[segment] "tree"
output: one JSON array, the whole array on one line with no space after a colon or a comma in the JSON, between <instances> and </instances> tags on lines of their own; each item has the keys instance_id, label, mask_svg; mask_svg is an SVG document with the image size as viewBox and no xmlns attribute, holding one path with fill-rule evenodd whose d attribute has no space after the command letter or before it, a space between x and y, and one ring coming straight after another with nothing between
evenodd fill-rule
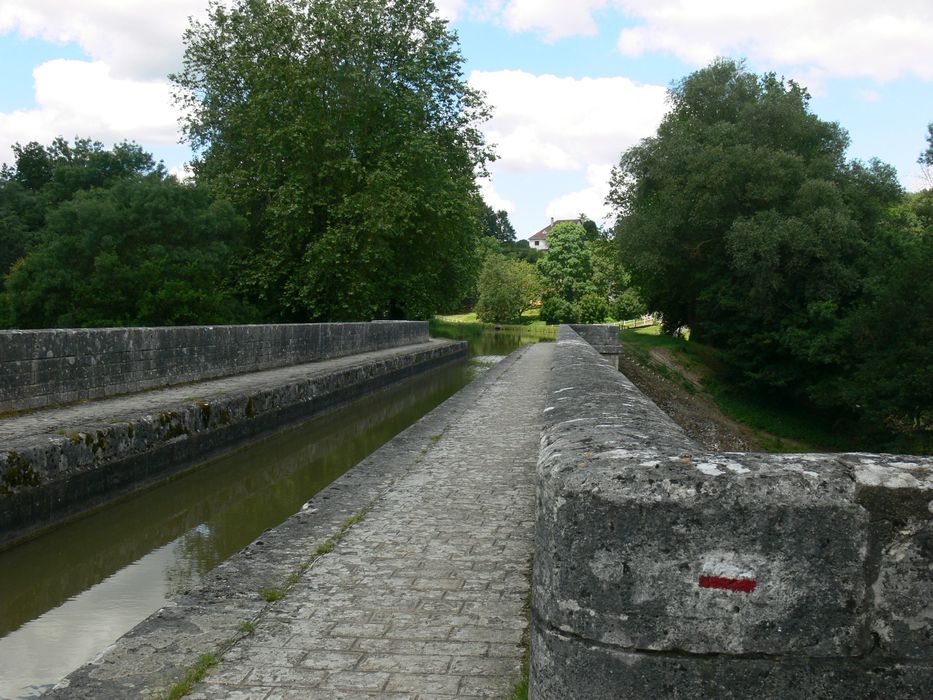
<instances>
[{"instance_id":1,"label":"tree","mask_svg":"<svg viewBox=\"0 0 933 700\"><path fill-rule=\"evenodd\" d=\"M613 172L609 200L617 213L616 235L622 254L647 305L663 314L666 328L690 327L694 339L709 339L710 325L721 314L711 290L730 274L726 236L735 221L768 210L782 213L794 205L800 188L809 180L839 184L847 136L837 125L821 121L807 111L808 93L793 82L786 84L771 74L758 78L733 61L720 60L680 81L670 92L671 108L655 135L626 152Z\"/></svg>"},{"instance_id":2,"label":"tree","mask_svg":"<svg viewBox=\"0 0 933 700\"><path fill-rule=\"evenodd\" d=\"M27 254L38 241L38 232L44 224L47 210L85 190L110 187L118 181L152 173L164 174L164 168L137 144L128 142L119 143L108 151L100 142L79 138L70 143L58 136L49 147L32 141L24 146L18 143L13 146L15 161L12 167L5 165L0 173L0 278L8 272L13 263Z\"/></svg>"},{"instance_id":3,"label":"tree","mask_svg":"<svg viewBox=\"0 0 933 700\"><path fill-rule=\"evenodd\" d=\"M231 3L212 1L206 22L194 22L186 32L183 70L173 77L178 101L186 112L185 133L198 155L193 164L197 179L234 203L249 223L249 252L242 270L243 287L262 302L271 317L288 320L345 320L392 316L425 317L440 309L455 307L472 287L477 271L476 242L483 228L475 177L490 156L478 126L489 116L481 95L467 85L456 40L429 0L235 0Z\"/></svg>"},{"instance_id":4,"label":"tree","mask_svg":"<svg viewBox=\"0 0 933 700\"><path fill-rule=\"evenodd\" d=\"M538 297L540 290L536 272L533 266L527 262L508 258L500 254L495 253L487 256L479 278L479 297L476 307L477 316L483 322L502 323L518 319Z\"/></svg>"},{"instance_id":5,"label":"tree","mask_svg":"<svg viewBox=\"0 0 933 700\"><path fill-rule=\"evenodd\" d=\"M516 232L509 219L506 210L501 210L495 211L487 204L483 201L484 230L483 234L506 244L514 242L516 237Z\"/></svg>"},{"instance_id":6,"label":"tree","mask_svg":"<svg viewBox=\"0 0 933 700\"><path fill-rule=\"evenodd\" d=\"M879 313L890 314L913 293L919 300L930 295L920 280L893 283L891 277L920 277L919 262L927 252L919 237L892 214L905 197L892 167L880 162L846 162L847 135L837 124L822 121L809 111L806 90L769 74L755 76L733 61L719 60L678 83L670 92L671 108L655 135L624 153L613 173L609 199L617 214L615 230L621 256L650 309L662 312L666 330L689 326L692 339L715 345L741 382L758 391L827 408L836 418L879 415L857 396L891 397L884 384L888 366L917 382L925 377L918 346L910 339L896 354L883 347ZM912 398L899 405L886 399L885 416L928 415ZM851 384L856 375L862 387Z\"/></svg>"},{"instance_id":7,"label":"tree","mask_svg":"<svg viewBox=\"0 0 933 700\"><path fill-rule=\"evenodd\" d=\"M928 453L933 445L933 405L930 390L933 385L933 365L930 361L930 349L933 345L933 278L930 271L933 258L933 189L906 196L902 203L892 208L883 224L883 238L871 249L872 264L864 285L865 292L847 322L851 363L839 382L840 401L853 406L875 426L880 425L901 436L915 437L927 443L920 450Z\"/></svg>"},{"instance_id":8,"label":"tree","mask_svg":"<svg viewBox=\"0 0 933 700\"><path fill-rule=\"evenodd\" d=\"M539 259L537 266L543 289L541 316L547 323L602 322L608 314L608 304L604 289L598 289L594 276L593 241L582 224L574 222L565 222L555 225L548 236L548 250L546 255Z\"/></svg>"},{"instance_id":9,"label":"tree","mask_svg":"<svg viewBox=\"0 0 933 700\"><path fill-rule=\"evenodd\" d=\"M148 176L123 180L110 187L83 192L49 211L37 245L25 258L19 260L7 275L3 303L12 326L22 328L192 324L246 322L254 318L247 306L238 301L229 289L228 274L246 225L227 202L213 201L206 190L181 184L156 172Z\"/></svg>"}]
</instances>

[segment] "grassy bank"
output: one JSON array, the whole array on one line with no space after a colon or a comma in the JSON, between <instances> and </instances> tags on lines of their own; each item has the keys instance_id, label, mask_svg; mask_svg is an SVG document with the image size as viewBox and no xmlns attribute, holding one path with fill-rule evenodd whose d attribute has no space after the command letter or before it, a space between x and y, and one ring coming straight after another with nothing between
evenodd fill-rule
<instances>
[{"instance_id":1,"label":"grassy bank","mask_svg":"<svg viewBox=\"0 0 933 700\"><path fill-rule=\"evenodd\" d=\"M469 343L471 356L494 355L506 355L522 345L530 343L552 341L556 339L557 327L542 324L526 325L495 325L476 322L448 321L449 317L436 317L430 321L430 333L434 337L464 340Z\"/></svg>"},{"instance_id":2,"label":"grassy bank","mask_svg":"<svg viewBox=\"0 0 933 700\"><path fill-rule=\"evenodd\" d=\"M623 330L620 335L621 342L630 356L693 393L701 391L707 394L725 415L755 431L759 442L770 451L780 452L811 451L837 451L867 449L877 449L879 445L866 443L863 436L854 436L832 425L828 418L798 406L779 403L760 394L752 393L735 386L726 379L727 369L715 349L684 339L660 334L659 325L633 330ZM664 362L668 357L674 362Z\"/></svg>"},{"instance_id":3,"label":"grassy bank","mask_svg":"<svg viewBox=\"0 0 933 700\"><path fill-rule=\"evenodd\" d=\"M508 324L485 324L479 320L475 312L470 312L458 314L440 315L435 317L436 320L444 323L461 324L478 324L491 327L519 327L523 328L530 327L554 328L556 333L556 326L548 326L544 321L540 319L540 309L535 308L524 311L521 316L512 323Z\"/></svg>"}]
</instances>

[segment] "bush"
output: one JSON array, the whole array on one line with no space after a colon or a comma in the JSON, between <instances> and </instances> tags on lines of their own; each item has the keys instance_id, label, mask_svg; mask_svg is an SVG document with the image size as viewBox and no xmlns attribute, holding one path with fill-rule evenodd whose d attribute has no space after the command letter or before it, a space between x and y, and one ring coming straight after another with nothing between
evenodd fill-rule
<instances>
[{"instance_id":1,"label":"bush","mask_svg":"<svg viewBox=\"0 0 933 700\"><path fill-rule=\"evenodd\" d=\"M574 306L574 315L577 319L577 323L601 323L605 321L609 314L609 308L606 300L594 293L587 293Z\"/></svg>"},{"instance_id":2,"label":"bush","mask_svg":"<svg viewBox=\"0 0 933 700\"><path fill-rule=\"evenodd\" d=\"M527 262L508 258L496 253L487 256L480 274L478 285L479 297L476 307L477 316L481 321L491 323L500 323L517 319L539 295L539 286L534 268Z\"/></svg>"},{"instance_id":3,"label":"bush","mask_svg":"<svg viewBox=\"0 0 933 700\"><path fill-rule=\"evenodd\" d=\"M540 318L548 324L576 323L575 309L571 303L560 297L556 296L549 296L544 299L540 311Z\"/></svg>"}]
</instances>

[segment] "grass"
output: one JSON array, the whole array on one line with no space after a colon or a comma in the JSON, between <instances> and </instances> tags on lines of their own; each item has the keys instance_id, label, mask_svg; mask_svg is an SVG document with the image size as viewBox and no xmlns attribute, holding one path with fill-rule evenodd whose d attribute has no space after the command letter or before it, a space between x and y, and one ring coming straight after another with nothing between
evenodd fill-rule
<instances>
[{"instance_id":1,"label":"grass","mask_svg":"<svg viewBox=\"0 0 933 700\"><path fill-rule=\"evenodd\" d=\"M322 543L315 549L315 555L320 556L332 552L337 544L347 535L350 528L364 519L366 515L366 509L347 518L342 524L340 530Z\"/></svg>"},{"instance_id":2,"label":"grass","mask_svg":"<svg viewBox=\"0 0 933 700\"><path fill-rule=\"evenodd\" d=\"M451 320L465 318L476 314L465 314L456 317L448 316L438 316L430 321L430 330L432 335L442 337L461 337L480 336L491 331L520 333L524 337L542 340L556 340L558 326L541 323L529 324L488 324L477 321Z\"/></svg>"},{"instance_id":3,"label":"grass","mask_svg":"<svg viewBox=\"0 0 933 700\"><path fill-rule=\"evenodd\" d=\"M508 324L485 324L488 325L503 325L524 327L535 326L548 327L546 323L540 319L540 308L533 308L523 312L518 319L514 319ZM455 323L478 324L482 323L478 318L476 312L467 312L467 313L444 315L439 315L434 318L447 323Z\"/></svg>"},{"instance_id":4,"label":"grass","mask_svg":"<svg viewBox=\"0 0 933 700\"><path fill-rule=\"evenodd\" d=\"M251 621L242 621L238 628L238 631L243 634L251 634L255 632L256 628L255 624Z\"/></svg>"},{"instance_id":5,"label":"grass","mask_svg":"<svg viewBox=\"0 0 933 700\"><path fill-rule=\"evenodd\" d=\"M745 391L728 380L728 368L714 348L679 338L661 334L659 325L645 328L621 331L620 338L627 353L641 363L679 384L692 393L696 393L696 387L685 375L655 361L650 354L651 349L660 348L668 350L677 363L687 371L702 377L701 387L726 416L752 429L765 450L775 452L852 449L852 440L844 440L835 433L825 418L801 407L779 403L762 394Z\"/></svg>"},{"instance_id":6,"label":"grass","mask_svg":"<svg viewBox=\"0 0 933 700\"><path fill-rule=\"evenodd\" d=\"M193 667L188 670L183 678L174 685L164 697L164 700L178 700L188 694L193 688L206 674L208 670L218 664L219 658L214 654L205 654L200 657Z\"/></svg>"},{"instance_id":7,"label":"grass","mask_svg":"<svg viewBox=\"0 0 933 700\"><path fill-rule=\"evenodd\" d=\"M529 694L529 673L526 665L523 669L523 678L517 683L513 687L509 696L510 700L528 700Z\"/></svg>"},{"instance_id":8,"label":"grass","mask_svg":"<svg viewBox=\"0 0 933 700\"><path fill-rule=\"evenodd\" d=\"M261 597L268 602L274 602L280 600L285 596L285 592L282 588L276 587L266 587L259 590Z\"/></svg>"}]
</instances>

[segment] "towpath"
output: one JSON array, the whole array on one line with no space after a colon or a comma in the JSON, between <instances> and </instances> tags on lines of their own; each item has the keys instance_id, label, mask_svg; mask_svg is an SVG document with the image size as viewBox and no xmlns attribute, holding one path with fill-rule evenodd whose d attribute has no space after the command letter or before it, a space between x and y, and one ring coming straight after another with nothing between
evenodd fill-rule
<instances>
[{"instance_id":1,"label":"towpath","mask_svg":"<svg viewBox=\"0 0 933 700\"><path fill-rule=\"evenodd\" d=\"M533 535L534 497L533 480L552 345L542 343L517 351L521 355L436 437L418 462L393 483L326 556L319 557L281 601L265 609L253 633L240 639L188 697L198 700L219 698L304 699L373 696L390 698L505 697L521 674Z\"/></svg>"}]
</instances>

